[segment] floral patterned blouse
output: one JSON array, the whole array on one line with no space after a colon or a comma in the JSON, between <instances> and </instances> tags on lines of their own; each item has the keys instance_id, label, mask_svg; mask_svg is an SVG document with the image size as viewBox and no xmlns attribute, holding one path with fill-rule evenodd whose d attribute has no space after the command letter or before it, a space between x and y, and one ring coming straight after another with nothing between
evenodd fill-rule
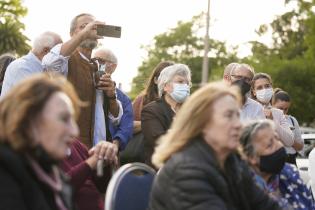
<instances>
[{"instance_id":1,"label":"floral patterned blouse","mask_svg":"<svg viewBox=\"0 0 315 210\"><path fill-rule=\"evenodd\" d=\"M296 167L292 166L289 164L285 164L285 165L280 173L271 177L267 184L259 175L255 174L255 178L257 185L264 189L267 192L275 199L276 199L283 208L287 210L315 210L315 205L313 197L311 192L306 186L303 182Z\"/></svg>"}]
</instances>

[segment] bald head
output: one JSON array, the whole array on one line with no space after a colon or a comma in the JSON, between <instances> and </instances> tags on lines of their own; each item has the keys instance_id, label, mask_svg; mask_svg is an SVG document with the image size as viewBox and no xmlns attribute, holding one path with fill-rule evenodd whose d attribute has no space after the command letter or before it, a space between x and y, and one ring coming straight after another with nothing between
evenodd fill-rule
<instances>
[{"instance_id":1,"label":"bald head","mask_svg":"<svg viewBox=\"0 0 315 210\"><path fill-rule=\"evenodd\" d=\"M49 31L47 31L41 34L37 37L35 39L32 46L32 52L41 60L43 56L47 54L50 50L52 48L56 45L63 42L60 36L56 33Z\"/></svg>"}]
</instances>

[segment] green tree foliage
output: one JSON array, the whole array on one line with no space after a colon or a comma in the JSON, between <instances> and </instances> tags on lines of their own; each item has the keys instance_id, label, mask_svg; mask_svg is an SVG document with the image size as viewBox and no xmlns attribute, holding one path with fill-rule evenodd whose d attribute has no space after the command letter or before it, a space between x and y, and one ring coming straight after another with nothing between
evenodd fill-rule
<instances>
[{"instance_id":1,"label":"green tree foliage","mask_svg":"<svg viewBox=\"0 0 315 210\"><path fill-rule=\"evenodd\" d=\"M8 52L12 52L21 55L26 54L30 50L30 46L27 43L28 39L24 34L23 36L23 31L25 28L24 24L19 19L27 14L27 8L23 7L20 0L1 0L0 7L0 54Z\"/></svg>"},{"instance_id":2,"label":"green tree foliage","mask_svg":"<svg viewBox=\"0 0 315 210\"><path fill-rule=\"evenodd\" d=\"M176 27L154 37L153 44L142 47L147 51L148 56L146 60L144 60L138 70L138 75L133 79L132 86L132 90L130 96L134 97L143 90L150 75L155 66L161 61L166 60L171 60L175 62L187 64L190 68L192 72L192 77L193 89L197 88L200 84L204 44L204 36L202 32L205 27L202 20L205 20L204 14L198 15L200 16L193 17L191 21L185 22L179 21ZM228 53L224 44L226 43L211 39L209 40L210 45L209 60L211 72L211 79L215 79L222 76L222 68L219 67L235 60L236 56L236 49L232 53Z\"/></svg>"},{"instance_id":3,"label":"green tree foliage","mask_svg":"<svg viewBox=\"0 0 315 210\"><path fill-rule=\"evenodd\" d=\"M315 29L314 0L294 0L297 6L284 14L277 17L271 24L261 25L257 31L258 35L263 35L270 30L272 31L273 45L269 47L257 41L251 42L253 55L244 61L252 64L257 72L265 72L271 75L273 79L273 87L279 87L288 92L292 97L293 103L290 111L292 115L296 116L300 122L309 123L313 122L315 118L315 111L312 107L315 102L315 63L314 59L315 53ZM286 3L291 3L293 0L287 0Z\"/></svg>"}]
</instances>

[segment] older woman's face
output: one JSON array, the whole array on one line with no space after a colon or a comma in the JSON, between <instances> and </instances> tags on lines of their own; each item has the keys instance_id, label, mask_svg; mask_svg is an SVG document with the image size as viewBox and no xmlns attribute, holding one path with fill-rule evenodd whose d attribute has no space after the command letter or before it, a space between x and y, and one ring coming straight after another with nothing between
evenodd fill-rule
<instances>
[{"instance_id":1,"label":"older woman's face","mask_svg":"<svg viewBox=\"0 0 315 210\"><path fill-rule=\"evenodd\" d=\"M282 145L278 138L276 131L272 128L271 127L267 127L263 129L261 129L255 134L253 144L256 155L259 156L269 155L273 153L282 147Z\"/></svg>"},{"instance_id":2,"label":"older woman's face","mask_svg":"<svg viewBox=\"0 0 315 210\"><path fill-rule=\"evenodd\" d=\"M212 110L209 115L209 120L203 131L204 138L206 141L217 153L222 152L230 152L236 149L239 145L239 141L241 129L241 124L240 120L239 107L237 103L236 99L229 95L222 97L215 101L212 107Z\"/></svg>"},{"instance_id":3,"label":"older woman's face","mask_svg":"<svg viewBox=\"0 0 315 210\"><path fill-rule=\"evenodd\" d=\"M178 75L175 75L171 82L166 84L164 88L164 91L168 94L172 93L172 92L174 88L173 84L175 83L180 84L185 84L189 85L190 83L186 77Z\"/></svg>"},{"instance_id":4,"label":"older woman's face","mask_svg":"<svg viewBox=\"0 0 315 210\"><path fill-rule=\"evenodd\" d=\"M74 111L72 103L69 97L65 94L61 92L57 92L50 97L43 109L42 112L35 121L33 125L33 131L34 138L36 143L40 144L43 148L52 158L56 160L60 160L66 157L67 149L70 145L73 140L73 137L78 136L79 132L78 127L73 117Z\"/></svg>"}]
</instances>

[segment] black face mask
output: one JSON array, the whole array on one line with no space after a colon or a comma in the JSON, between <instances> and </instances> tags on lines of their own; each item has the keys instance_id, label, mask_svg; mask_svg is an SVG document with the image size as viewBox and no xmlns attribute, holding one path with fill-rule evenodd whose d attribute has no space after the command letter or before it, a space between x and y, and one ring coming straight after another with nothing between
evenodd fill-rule
<instances>
[{"instance_id":1,"label":"black face mask","mask_svg":"<svg viewBox=\"0 0 315 210\"><path fill-rule=\"evenodd\" d=\"M270 155L260 156L260 170L263 172L274 174L279 174L281 171L285 163L286 157L286 152L284 147L281 147L280 149Z\"/></svg>"},{"instance_id":2,"label":"black face mask","mask_svg":"<svg viewBox=\"0 0 315 210\"><path fill-rule=\"evenodd\" d=\"M231 84L234 85L235 85L239 87L241 91L242 96L244 97L246 94L247 93L249 92L251 85L244 81L246 80L242 79L240 80L235 81Z\"/></svg>"}]
</instances>

